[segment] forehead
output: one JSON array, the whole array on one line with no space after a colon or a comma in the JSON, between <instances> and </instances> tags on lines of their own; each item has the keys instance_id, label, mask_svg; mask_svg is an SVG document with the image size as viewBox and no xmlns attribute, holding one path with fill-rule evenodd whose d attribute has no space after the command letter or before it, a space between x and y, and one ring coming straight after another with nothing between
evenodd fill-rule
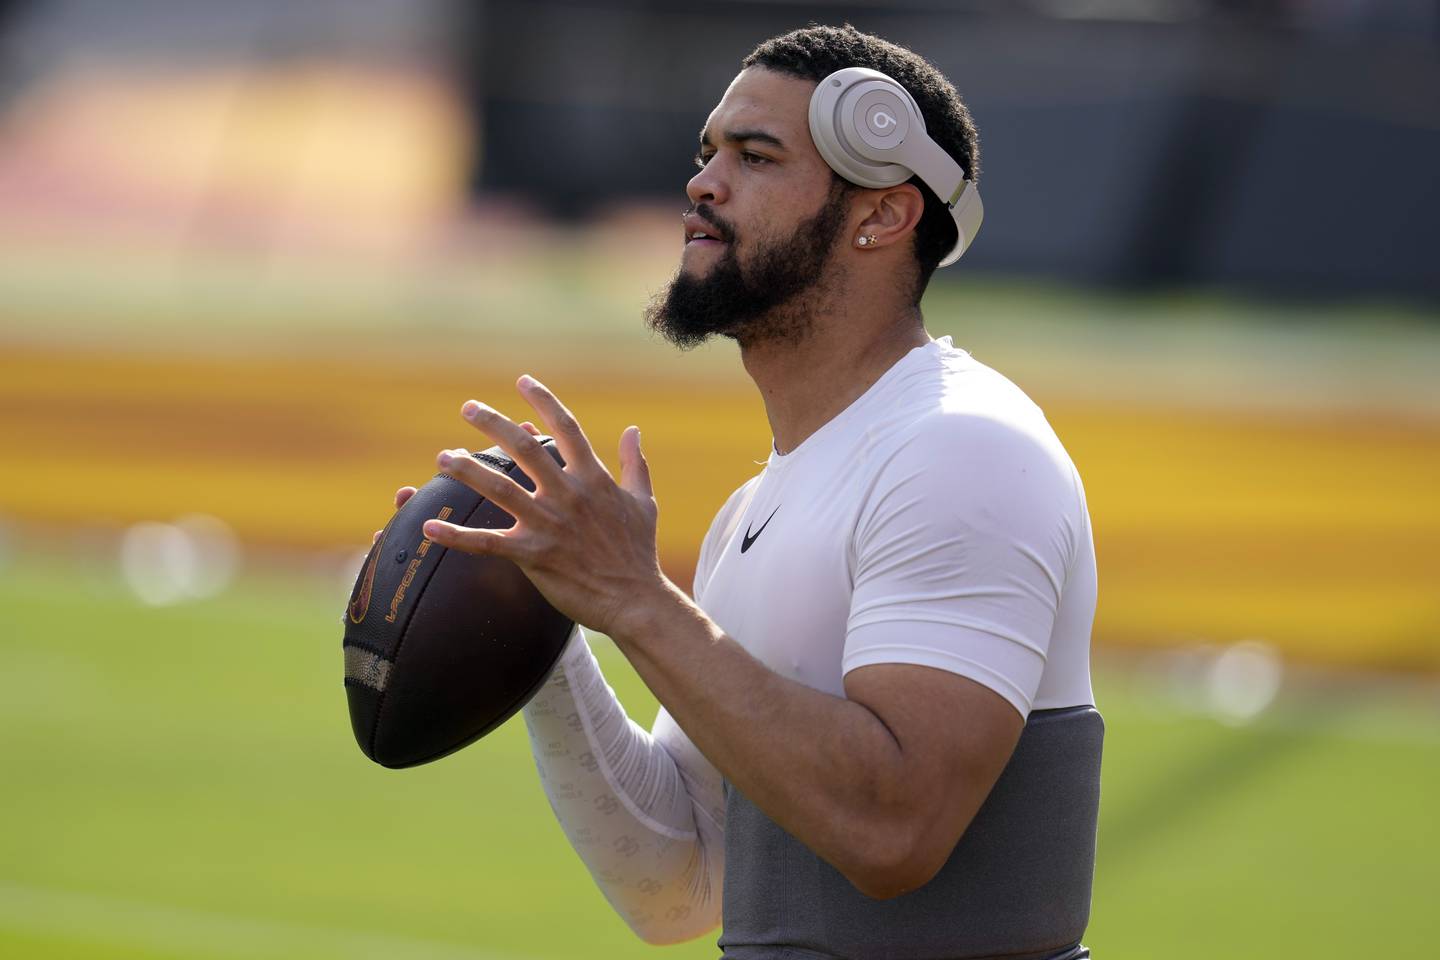
<instances>
[{"instance_id":1,"label":"forehead","mask_svg":"<svg viewBox=\"0 0 1440 960\"><path fill-rule=\"evenodd\" d=\"M747 130L763 131L781 140L788 150L815 152L808 127L809 102L816 83L755 66L741 71L731 83L719 103L710 114L702 133L711 143L718 143L724 140L728 132Z\"/></svg>"}]
</instances>

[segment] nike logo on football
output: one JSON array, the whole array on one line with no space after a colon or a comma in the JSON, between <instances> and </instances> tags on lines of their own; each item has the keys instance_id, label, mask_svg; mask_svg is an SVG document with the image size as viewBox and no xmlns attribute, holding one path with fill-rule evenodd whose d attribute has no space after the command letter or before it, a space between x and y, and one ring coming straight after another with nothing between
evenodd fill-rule
<instances>
[{"instance_id":1,"label":"nike logo on football","mask_svg":"<svg viewBox=\"0 0 1440 960\"><path fill-rule=\"evenodd\" d=\"M374 579L380 554L384 549L384 535L379 542L373 548L358 589L348 608L348 615L352 623L359 624L366 618L372 594Z\"/></svg>"},{"instance_id":2,"label":"nike logo on football","mask_svg":"<svg viewBox=\"0 0 1440 960\"><path fill-rule=\"evenodd\" d=\"M748 551L755 541L762 533L779 508L777 505L760 529L751 534L748 523L746 533L743 538L741 548L742 554Z\"/></svg>"}]
</instances>

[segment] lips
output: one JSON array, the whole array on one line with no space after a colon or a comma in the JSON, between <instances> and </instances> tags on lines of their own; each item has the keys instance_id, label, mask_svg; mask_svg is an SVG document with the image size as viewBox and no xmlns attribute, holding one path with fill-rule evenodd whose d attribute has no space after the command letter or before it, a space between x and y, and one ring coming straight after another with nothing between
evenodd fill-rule
<instances>
[{"instance_id":1,"label":"lips","mask_svg":"<svg viewBox=\"0 0 1440 960\"><path fill-rule=\"evenodd\" d=\"M720 245L726 242L723 231L697 216L692 214L687 216L683 219L684 229L684 240L686 245L698 244L702 246Z\"/></svg>"}]
</instances>

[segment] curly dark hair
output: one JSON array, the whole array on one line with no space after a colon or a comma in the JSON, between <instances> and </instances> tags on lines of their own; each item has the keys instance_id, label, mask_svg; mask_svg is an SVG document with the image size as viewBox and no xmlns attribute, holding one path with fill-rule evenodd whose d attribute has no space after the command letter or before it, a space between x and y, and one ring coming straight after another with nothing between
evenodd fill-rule
<instances>
[{"instance_id":1,"label":"curly dark hair","mask_svg":"<svg viewBox=\"0 0 1440 960\"><path fill-rule=\"evenodd\" d=\"M742 68L760 67L817 83L831 73L847 67L864 67L877 70L897 80L914 98L923 115L928 135L959 163L969 179L978 185L980 158L978 136L972 117L957 91L938 69L914 52L873 35L861 32L848 23L841 27L814 24L762 42L742 62ZM919 272L913 297L917 303L937 265L957 241L957 230L947 207L933 191L916 176L907 181L917 186L925 200L925 210L915 232L914 251Z\"/></svg>"}]
</instances>

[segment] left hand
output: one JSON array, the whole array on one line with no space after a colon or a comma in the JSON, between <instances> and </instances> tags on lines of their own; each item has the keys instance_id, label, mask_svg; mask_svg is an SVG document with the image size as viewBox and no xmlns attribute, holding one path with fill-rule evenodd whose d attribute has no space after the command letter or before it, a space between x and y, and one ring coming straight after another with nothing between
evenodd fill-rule
<instances>
[{"instance_id":1,"label":"left hand","mask_svg":"<svg viewBox=\"0 0 1440 960\"><path fill-rule=\"evenodd\" d=\"M445 547L479 555L495 555L514 561L555 608L587 627L615 636L644 603L662 598L673 589L659 568L656 543L657 508L637 426L627 427L619 441L621 479L618 485L596 455L576 418L545 386L525 375L516 385L555 441L566 464L562 469L532 436L530 424L519 425L479 401L466 401L461 415L510 455L537 485L534 493L462 451L442 451L437 459L440 470L489 499L517 520L508 530L470 528L434 519L425 522L424 534Z\"/></svg>"}]
</instances>

